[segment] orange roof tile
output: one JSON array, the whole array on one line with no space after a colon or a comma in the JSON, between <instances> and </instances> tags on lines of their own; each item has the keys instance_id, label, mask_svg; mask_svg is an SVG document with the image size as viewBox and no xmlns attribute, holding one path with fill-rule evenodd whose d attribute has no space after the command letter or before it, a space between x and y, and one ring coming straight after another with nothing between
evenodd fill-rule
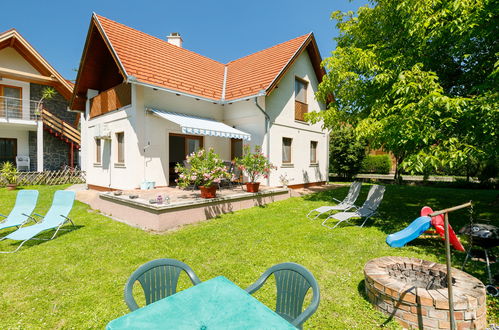
<instances>
[{"instance_id":1,"label":"orange roof tile","mask_svg":"<svg viewBox=\"0 0 499 330\"><path fill-rule=\"evenodd\" d=\"M313 36L309 34L302 36L225 64L216 61L183 48L171 44L166 41L152 36L106 18L99 15L95 15L118 58L122 65L126 75L133 76L141 82L218 101L223 100L233 100L256 95L262 90L266 91L299 51ZM224 96L224 77L226 73L225 94Z\"/></svg>"},{"instance_id":2,"label":"orange roof tile","mask_svg":"<svg viewBox=\"0 0 499 330\"><path fill-rule=\"evenodd\" d=\"M264 50L258 52L228 63L227 66L227 81L225 95L225 99L230 100L258 94L262 90L266 91L274 80L298 51L311 34L307 34Z\"/></svg>"}]
</instances>

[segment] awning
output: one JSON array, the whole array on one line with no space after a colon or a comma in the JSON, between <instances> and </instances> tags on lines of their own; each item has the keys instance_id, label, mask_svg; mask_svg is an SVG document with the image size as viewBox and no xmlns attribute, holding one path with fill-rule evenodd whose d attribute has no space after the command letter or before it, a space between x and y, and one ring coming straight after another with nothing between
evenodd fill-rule
<instances>
[{"instance_id":1,"label":"awning","mask_svg":"<svg viewBox=\"0 0 499 330\"><path fill-rule=\"evenodd\" d=\"M177 124L181 127L182 133L187 134L209 136L214 136L228 138L242 139L247 141L251 140L251 135L218 121L211 119L190 115L149 108L148 110L154 114L162 118Z\"/></svg>"}]
</instances>

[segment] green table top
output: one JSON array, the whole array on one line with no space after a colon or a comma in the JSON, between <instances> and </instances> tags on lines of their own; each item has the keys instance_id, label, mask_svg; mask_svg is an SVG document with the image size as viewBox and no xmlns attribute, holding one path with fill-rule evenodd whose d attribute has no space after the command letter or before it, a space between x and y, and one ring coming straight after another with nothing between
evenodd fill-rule
<instances>
[{"instance_id":1,"label":"green table top","mask_svg":"<svg viewBox=\"0 0 499 330\"><path fill-rule=\"evenodd\" d=\"M219 276L141 308L112 321L107 325L107 329L199 329L203 330L220 329L296 329L293 325L223 276Z\"/></svg>"}]
</instances>

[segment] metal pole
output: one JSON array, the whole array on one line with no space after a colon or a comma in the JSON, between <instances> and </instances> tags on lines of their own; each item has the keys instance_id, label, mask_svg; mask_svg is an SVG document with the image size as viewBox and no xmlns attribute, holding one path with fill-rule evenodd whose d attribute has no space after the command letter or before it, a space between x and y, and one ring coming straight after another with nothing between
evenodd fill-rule
<instances>
[{"instance_id":1,"label":"metal pole","mask_svg":"<svg viewBox=\"0 0 499 330\"><path fill-rule=\"evenodd\" d=\"M447 270L447 275L448 295L449 305L450 321L450 325L452 330L456 329L454 314L453 303L453 288L452 284L451 261L451 256L449 236L449 229L448 231L449 226L448 213L445 213L444 219L445 235L446 262Z\"/></svg>"}]
</instances>

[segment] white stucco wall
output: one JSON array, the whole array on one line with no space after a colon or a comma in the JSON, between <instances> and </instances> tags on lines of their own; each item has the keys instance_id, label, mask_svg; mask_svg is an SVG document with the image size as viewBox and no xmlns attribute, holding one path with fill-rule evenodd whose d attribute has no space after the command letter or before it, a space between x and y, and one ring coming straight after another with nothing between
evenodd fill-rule
<instances>
[{"instance_id":1,"label":"white stucco wall","mask_svg":"<svg viewBox=\"0 0 499 330\"><path fill-rule=\"evenodd\" d=\"M122 189L138 188L142 181L155 181L157 186L168 186L169 158L169 133L181 133L180 128L175 124L147 112L147 107L210 118L223 122L252 135L251 145L261 145L263 153L267 155L267 137L265 133L265 117L257 107L253 99L223 105L196 99L138 85L132 85L132 105L128 107L82 122L82 139L84 139L83 154L89 184ZM291 185L323 181L327 181L328 153L328 133L322 131L320 124L312 125L294 120L294 84L296 76L308 81L307 100L309 111L318 111L324 108L314 97L318 83L308 55L304 52L295 62L279 83L278 87L268 96L258 97L258 104L269 113L271 118L270 139L270 161L279 168L271 174L270 186L281 186L279 176L287 173ZM94 165L95 154L94 127L105 124L111 133L112 140L102 144L103 154L103 165ZM204 148L213 147L223 160L230 160L231 150L230 139L204 136ZM125 132L125 167L114 167L116 138L115 134L121 131ZM293 139L291 165L282 164L282 137L289 137ZM310 164L310 141L318 141L318 164ZM106 158L111 160L106 166ZM267 183L263 178L260 182Z\"/></svg>"},{"instance_id":2,"label":"white stucco wall","mask_svg":"<svg viewBox=\"0 0 499 330\"><path fill-rule=\"evenodd\" d=\"M328 132L323 131L320 123L312 125L308 123L295 120L295 76L308 81L307 96L308 112L324 110L324 106L314 98L318 87L318 82L308 55L305 50L297 59L283 78L279 81L278 86L266 99L266 109L272 120L270 133L271 137L271 146L270 161L279 168L270 175L270 186L282 185L278 177L285 173L290 180L289 185L303 184L314 182L326 181L328 173ZM291 150L292 156L291 164L282 164L282 137L293 138ZM310 141L318 141L317 152L318 164L310 164Z\"/></svg>"},{"instance_id":3,"label":"white stucco wall","mask_svg":"<svg viewBox=\"0 0 499 330\"><path fill-rule=\"evenodd\" d=\"M138 171L143 171L139 168L140 162L140 155L137 149L137 134L132 124L134 121L134 112L131 106L128 106L101 116L82 122L82 130L87 131L82 136L85 146L83 150L85 156L82 156L87 174L87 183L90 184L105 187L110 187L120 189L129 189L138 186L135 176ZM116 133L124 132L125 144L125 153L124 151L125 162L123 166L117 164L117 142ZM95 137L101 135L105 126L110 133L110 139L101 140L101 164L96 164L96 148Z\"/></svg>"},{"instance_id":4,"label":"white stucco wall","mask_svg":"<svg viewBox=\"0 0 499 330\"><path fill-rule=\"evenodd\" d=\"M30 65L14 48L10 47L6 47L0 51L0 59L1 67L7 68L33 74L41 74L37 70Z\"/></svg>"}]
</instances>

